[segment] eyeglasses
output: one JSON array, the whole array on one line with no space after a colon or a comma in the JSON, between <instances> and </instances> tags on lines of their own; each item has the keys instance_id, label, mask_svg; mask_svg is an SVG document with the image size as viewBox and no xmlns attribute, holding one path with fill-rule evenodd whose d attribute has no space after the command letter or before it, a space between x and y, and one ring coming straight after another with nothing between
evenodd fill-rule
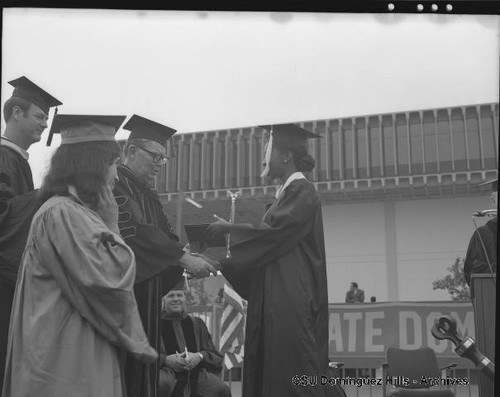
<instances>
[{"instance_id":1,"label":"eyeglasses","mask_svg":"<svg viewBox=\"0 0 500 397\"><path fill-rule=\"evenodd\" d=\"M165 156L166 155L156 153L137 145L134 145L138 148L146 152L151 155L152 159L153 162L157 165L163 165L167 163L169 159L169 157Z\"/></svg>"}]
</instances>

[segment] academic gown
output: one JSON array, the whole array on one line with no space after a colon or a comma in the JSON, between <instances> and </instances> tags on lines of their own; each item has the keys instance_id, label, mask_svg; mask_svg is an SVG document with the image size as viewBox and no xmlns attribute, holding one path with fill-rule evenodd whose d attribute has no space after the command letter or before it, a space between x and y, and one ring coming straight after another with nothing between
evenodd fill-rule
<instances>
[{"instance_id":1,"label":"academic gown","mask_svg":"<svg viewBox=\"0 0 500 397\"><path fill-rule=\"evenodd\" d=\"M478 228L478 229L484 244L484 248L478 235L478 231L474 231L470 241L464 262L464 273L467 284L470 285L471 274L476 273L490 273L491 271L486 256L487 255L492 267L494 273L496 273L497 261L497 216ZM486 255L484 249L486 249Z\"/></svg>"},{"instance_id":2,"label":"academic gown","mask_svg":"<svg viewBox=\"0 0 500 397\"><path fill-rule=\"evenodd\" d=\"M242 297L248 300L243 383L243 397L308 396L323 396L325 391L320 386L310 387L295 386L291 379L296 375L318 375L318 383L321 375L326 375L328 368L328 306L326 264L321 205L320 198L312 184L304 178L292 182L278 199L274 201L266 213L260 225L238 233L236 245L231 246L232 257L221 261L223 274Z\"/></svg>"},{"instance_id":3,"label":"academic gown","mask_svg":"<svg viewBox=\"0 0 500 397\"><path fill-rule=\"evenodd\" d=\"M31 170L27 160L20 153L0 143L0 319L4 319L0 323L0 389L1 391L7 350L7 342L9 326L9 321L14 293L15 284L20 260L25 246L32 217L41 205L36 196L34 189Z\"/></svg>"},{"instance_id":4,"label":"academic gown","mask_svg":"<svg viewBox=\"0 0 500 397\"><path fill-rule=\"evenodd\" d=\"M76 198L57 196L48 200L34 216L27 245L23 256L15 293L11 321L3 397L23 397L32 396L49 397L60 396L83 397L123 397L120 350L126 350L139 356L155 354L146 337L139 316L133 290L135 271L134 254L119 235L111 231L96 213L85 206Z\"/></svg>"},{"instance_id":5,"label":"academic gown","mask_svg":"<svg viewBox=\"0 0 500 397\"><path fill-rule=\"evenodd\" d=\"M175 374L166 366L165 362L166 356L179 352L185 351L177 340L173 325L173 321L179 321L181 326L186 346L189 352L200 352L203 356L203 360L192 370L188 372L183 372L176 376L183 386L189 380L190 395L196 396L209 397L230 396L230 392L228 388L219 377L222 370L223 357L215 347L205 324L200 318L187 316L183 319L174 320L163 317L161 327L163 344L161 353L162 371L165 371L166 377L170 376L169 381L173 381ZM176 395L183 395L183 390L177 390L179 386L176 385L174 390Z\"/></svg>"},{"instance_id":6,"label":"academic gown","mask_svg":"<svg viewBox=\"0 0 500 397\"><path fill-rule=\"evenodd\" d=\"M114 194L119 207L119 224L120 232L125 241L133 249L136 259L137 267L136 284L134 289L141 318L150 342L153 347L160 351L159 322L161 311L161 298L182 278L183 268L174 265L184 252L165 214L157 192L150 189L135 177L129 168L123 165L118 167L119 182L115 186ZM156 397L159 379L159 360L154 364L146 365L129 356L126 363L127 397Z\"/></svg>"},{"instance_id":7,"label":"academic gown","mask_svg":"<svg viewBox=\"0 0 500 397\"><path fill-rule=\"evenodd\" d=\"M11 148L4 145L0 145L0 201L17 195L27 193L34 190L32 174L28 161L19 153Z\"/></svg>"}]
</instances>

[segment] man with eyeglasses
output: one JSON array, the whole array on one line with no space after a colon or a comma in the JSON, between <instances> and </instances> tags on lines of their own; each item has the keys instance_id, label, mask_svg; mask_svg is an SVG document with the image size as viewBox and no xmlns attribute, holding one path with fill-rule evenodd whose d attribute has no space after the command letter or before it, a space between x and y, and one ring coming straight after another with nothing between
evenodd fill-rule
<instances>
[{"instance_id":1,"label":"man with eyeglasses","mask_svg":"<svg viewBox=\"0 0 500 397\"><path fill-rule=\"evenodd\" d=\"M134 114L123 128L131 131L125 147L124 164L118 167L119 180L115 187L114 193L119 207L119 226L122 237L135 253L137 267L136 276L135 293L140 315L151 345L160 351L160 328L161 298L181 279L184 268L195 277L206 277L211 273L216 274L216 270L202 258L185 252L164 212L158 193L153 188L155 178L158 174L162 165L167 162L166 148L168 140L177 131L171 128ZM130 355L125 362L125 373L127 397L154 397L158 396L159 362L150 365L141 363Z\"/></svg>"}]
</instances>

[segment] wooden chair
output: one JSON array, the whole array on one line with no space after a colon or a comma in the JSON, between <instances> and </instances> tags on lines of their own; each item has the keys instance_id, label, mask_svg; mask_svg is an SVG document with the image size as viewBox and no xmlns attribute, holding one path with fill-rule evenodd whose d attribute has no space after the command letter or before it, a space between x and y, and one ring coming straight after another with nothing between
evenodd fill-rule
<instances>
[{"instance_id":1,"label":"wooden chair","mask_svg":"<svg viewBox=\"0 0 500 397\"><path fill-rule=\"evenodd\" d=\"M437 359L434 350L428 347L415 350L408 350L391 347L388 347L386 354L387 363L383 363L383 397L454 397L453 391L440 384L441 372L457 366L457 364L453 363L444 367L438 367ZM422 381L423 379L427 380L427 383Z\"/></svg>"}]
</instances>

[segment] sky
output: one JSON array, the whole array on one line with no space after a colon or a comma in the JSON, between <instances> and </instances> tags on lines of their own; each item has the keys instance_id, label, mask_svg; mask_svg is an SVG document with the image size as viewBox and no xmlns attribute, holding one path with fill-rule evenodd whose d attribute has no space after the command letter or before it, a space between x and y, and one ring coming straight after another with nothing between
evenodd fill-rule
<instances>
[{"instance_id":1,"label":"sky","mask_svg":"<svg viewBox=\"0 0 500 397\"><path fill-rule=\"evenodd\" d=\"M2 104L12 94L12 88L7 82L23 74L63 102L59 113L141 115L175 128L181 133L251 126L272 123L291 122L491 102L498 102L499 46L499 16L293 13L87 10L8 8L3 10L2 61ZM36 187L40 184L53 149L45 146L48 130L39 144L32 145L29 151ZM116 137L127 138L126 131L121 131ZM52 147L59 145L57 136Z\"/></svg>"}]
</instances>

